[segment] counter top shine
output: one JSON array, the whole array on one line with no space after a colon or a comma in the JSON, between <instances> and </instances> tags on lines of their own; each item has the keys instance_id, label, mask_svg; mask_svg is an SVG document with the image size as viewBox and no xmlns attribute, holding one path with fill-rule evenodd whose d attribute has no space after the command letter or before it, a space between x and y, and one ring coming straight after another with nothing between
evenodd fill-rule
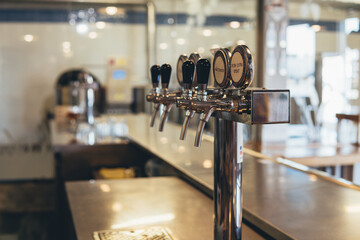
<instances>
[{"instance_id":1,"label":"counter top shine","mask_svg":"<svg viewBox=\"0 0 360 240\"><path fill-rule=\"evenodd\" d=\"M267 160L258 158L245 154L243 179L244 191L244 218L275 238L290 239L360 239L360 229L358 225L360 218L359 204L360 192L322 179L314 175L305 173ZM178 139L181 126L169 122L163 132L158 132L157 129L149 128L150 116L143 114L137 115L123 115L129 127L129 139L177 169L202 187L204 192L211 196L213 189L213 141L212 137L205 138L202 144L202 148L193 148L193 141L194 131L189 131L187 139L183 142Z\"/></svg>"}]
</instances>

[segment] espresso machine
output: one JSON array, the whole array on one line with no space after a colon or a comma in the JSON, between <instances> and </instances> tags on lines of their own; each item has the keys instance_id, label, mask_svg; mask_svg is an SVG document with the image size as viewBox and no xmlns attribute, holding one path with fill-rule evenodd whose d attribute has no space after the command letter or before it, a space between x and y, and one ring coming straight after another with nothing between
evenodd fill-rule
<instances>
[{"instance_id":1,"label":"espresso machine","mask_svg":"<svg viewBox=\"0 0 360 240\"><path fill-rule=\"evenodd\" d=\"M63 122L66 122L68 118L77 120L78 119L86 121L90 125L94 125L95 120L95 116L103 111L103 105L101 93L101 86L99 80L92 74L86 70L82 69L73 69L62 73L58 79L56 85L56 101L55 112L56 118L62 118Z\"/></svg>"},{"instance_id":2,"label":"espresso machine","mask_svg":"<svg viewBox=\"0 0 360 240\"><path fill-rule=\"evenodd\" d=\"M167 116L173 106L186 110L186 115L180 135L181 140L185 139L189 123L196 113L200 114L200 119L194 143L194 147L200 147L204 128L212 115L215 119L214 142L214 236L215 240L228 240L241 239L242 211L242 174L243 152L243 124L267 124L290 123L290 90L275 90L248 88L254 78L254 67L253 58L249 48L244 45L238 45L232 52L224 48L217 49L214 55L212 71L216 86L215 88L208 88L208 83L211 67L210 61L202 58L193 60L182 54L179 58L177 69L178 73L181 64L180 83L183 87L182 91L169 91L168 87L171 73L171 67L168 63L161 66L155 64L151 69L151 73L153 88L152 92L147 95L147 101L154 103L154 110L151 120L151 126L153 127L161 105L163 105L163 111L160 118L159 131L163 131Z\"/></svg>"}]
</instances>

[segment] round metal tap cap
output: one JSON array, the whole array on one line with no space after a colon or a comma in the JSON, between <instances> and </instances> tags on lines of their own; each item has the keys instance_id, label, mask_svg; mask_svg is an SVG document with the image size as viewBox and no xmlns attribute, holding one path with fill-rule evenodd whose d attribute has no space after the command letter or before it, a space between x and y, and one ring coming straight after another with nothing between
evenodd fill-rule
<instances>
[{"instance_id":1,"label":"round metal tap cap","mask_svg":"<svg viewBox=\"0 0 360 240\"><path fill-rule=\"evenodd\" d=\"M225 88L229 87L231 83L230 76L230 60L231 54L229 50L225 48L226 49L222 48L218 50L217 50L214 55L213 66L213 74L215 81L217 85L223 88Z\"/></svg>"},{"instance_id":2,"label":"round metal tap cap","mask_svg":"<svg viewBox=\"0 0 360 240\"><path fill-rule=\"evenodd\" d=\"M252 55L249 48L247 46L243 45L238 45L234 50L230 59L230 70L232 82L233 86L238 87L236 88L244 89L248 87L251 83L253 79L254 75L254 65Z\"/></svg>"}]
</instances>

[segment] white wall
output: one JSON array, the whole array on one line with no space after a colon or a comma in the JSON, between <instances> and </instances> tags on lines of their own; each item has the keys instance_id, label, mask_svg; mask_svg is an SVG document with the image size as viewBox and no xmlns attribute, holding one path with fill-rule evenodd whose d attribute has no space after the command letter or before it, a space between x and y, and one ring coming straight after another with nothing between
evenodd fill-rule
<instances>
[{"instance_id":1,"label":"white wall","mask_svg":"<svg viewBox=\"0 0 360 240\"><path fill-rule=\"evenodd\" d=\"M55 81L61 72L69 68L78 67L86 67L98 76L103 83L106 79L106 64L108 57L121 57L127 59L131 71L130 75L133 82L146 82L147 71L146 61L145 26L140 24L108 24L104 30L96 30L93 25L90 30L98 32L98 38L92 40L86 35L80 35L76 32L74 27L66 23L12 23L0 22L0 144L7 143L17 143L36 142L39 136L38 128L44 115L44 106L51 106L53 102L54 88ZM228 26L214 27L195 27L189 28L184 25L159 25L157 31L158 35L157 42L158 64L167 62L175 66L178 56L184 53L188 54L199 50L204 57L210 57L209 49L215 44L224 47L230 46L239 40L244 40L252 51L257 61L255 27L253 26L248 29L232 29ZM205 13L212 15L226 15L246 17L254 22L256 11L255 5L256 1L248 0L226 1L222 0L216 5L210 7L207 5L201 6L199 11L191 12L196 1L190 0L185 3L181 1L156 0L155 4L159 13L189 13L195 16ZM335 32L325 32L316 33L316 46L317 52L338 52L337 36ZM320 20L341 21L350 15L347 11L330 8L322 8ZM29 168L39 164L34 162L26 167L29 178L36 176L51 177L52 173L51 164L47 171L41 168L37 170ZM300 4L289 2L290 19L307 19L312 20L312 16L303 17L300 13ZM349 47L360 49L360 34L351 34L347 40ZM70 41L72 54L64 54L62 45L64 41ZM9 163L9 158L4 159L5 155L0 155L0 166L4 169ZM26 43L23 38L24 34L31 34L35 36L34 42ZM7 167L8 174L20 172L19 167ZM203 36L203 29L208 29L212 31L212 35L208 37ZM15 139L10 141L3 132L5 128ZM173 76L171 86L176 87L175 73ZM167 49L160 49L161 43L167 43ZM183 45L178 44L179 38L186 40ZM17 166L22 162L10 160ZM359 13L355 12L351 15L359 17ZM217 1L210 0L201 2L208 3Z\"/></svg>"},{"instance_id":2,"label":"white wall","mask_svg":"<svg viewBox=\"0 0 360 240\"><path fill-rule=\"evenodd\" d=\"M55 83L60 73L70 68L86 67L98 77L102 83L106 83L106 64L109 57L119 57L127 60L129 67L131 80L134 84L139 83L148 83L146 60L146 28L144 24L113 24L107 23L105 29L96 29L95 25L90 25L89 32L94 31L99 35L96 39L90 39L88 35L79 35L76 31L75 26L71 26L67 23L0 22L0 145L7 144L15 145L10 151L0 153L0 180L47 178L53 177L54 171L54 164L51 152L45 148L40 152L25 152L16 145L38 143L41 137L40 127L46 109L52 109ZM177 24L172 25L158 25L157 32L157 55L158 64L170 63L174 70L178 56L184 53L189 54L195 51L201 51L201 56L210 57L209 49L215 44L222 47L233 45L237 40L245 40L256 55L255 46L255 33L252 29L232 29L227 26L216 27L202 26L189 27ZM210 8L200 7L200 12L190 13L197 16L206 9L206 14L238 16L254 19L255 13L255 1L221 1L222 4L215 5ZM193 7L194 1L189 1L187 5L182 1L155 0L156 6L159 13L173 14L178 13L188 13ZM34 36L33 42L25 42L24 37L27 33ZM212 35L208 37L203 36L203 29L212 30ZM71 46L70 51L64 51L63 42L69 42ZM171 87L178 87L173 70ZM160 47L161 42L167 44L166 50ZM13 138L8 138L4 131L8 132ZM184 44L179 44L179 39L184 39Z\"/></svg>"},{"instance_id":3,"label":"white wall","mask_svg":"<svg viewBox=\"0 0 360 240\"><path fill-rule=\"evenodd\" d=\"M66 23L8 23L0 22L0 144L8 141L2 131L6 128L17 141L24 141L37 138L37 127L42 119L44 106L52 104L51 97L54 93L54 86L56 79L61 72L69 68L86 66L104 82L106 78L106 61L110 56L114 56L127 58L130 66L132 82L145 82L147 77L145 34L146 29L144 25L136 24L108 24L104 30L97 30L93 25L90 31L96 30L99 37L91 40L87 35L80 35L76 32L74 27ZM239 40L244 40L253 52L256 62L256 38L254 28L246 29L232 29L228 26L214 27L197 27L189 28L185 25L174 25L158 25L157 50L159 64L167 62L175 66L178 56L184 53L189 54L194 51L200 51L203 56L210 57L209 49L215 44L225 48ZM255 1L220 1L218 5L214 5L206 10L213 15L226 15L247 17L252 21L255 17ZM190 5L180 1L155 0L155 4L159 13L189 13L194 2L188 1ZM338 46L336 32L325 32L316 33L316 46L317 52L333 52L338 51ZM321 8L321 20L342 20L349 14L345 11L328 8ZM290 2L290 19L301 19L300 4ZM353 48L360 49L360 34L351 34L348 38L348 45ZM64 54L62 44L65 40L70 42L73 55L69 57ZM35 36L35 40L29 44L22 39L25 34L31 34ZM208 29L212 31L212 35L208 37L203 36L203 29ZM161 43L167 43L167 48L163 50L159 47ZM171 86L177 86L174 73ZM182 46L178 44L179 38L186 40ZM203 5L200 11L205 11L207 5Z\"/></svg>"},{"instance_id":4,"label":"white wall","mask_svg":"<svg viewBox=\"0 0 360 240\"><path fill-rule=\"evenodd\" d=\"M0 23L0 52L1 60L0 85L0 110L1 114L0 129L0 142L5 142L4 136L1 131L6 128L17 141L23 141L34 132L44 116L44 105L51 105L53 100L55 82L60 73L67 69L77 67L87 67L104 82L106 78L106 64L108 58L114 56L126 58L131 70L130 76L133 81L144 81L146 76L145 45L145 27L141 25L118 25L108 24L106 28L98 31L98 39L89 39L87 35L79 35L72 26L62 23ZM63 42L71 42L71 51L70 55L63 52ZM23 38L24 34L30 34L35 37L33 42L25 42Z\"/></svg>"},{"instance_id":5,"label":"white wall","mask_svg":"<svg viewBox=\"0 0 360 240\"><path fill-rule=\"evenodd\" d=\"M107 24L105 29L100 30L91 25L89 31L95 31L99 34L97 39L90 39L87 34L79 36L74 27L66 23L14 23L0 22L0 113L0 143L9 142L2 130L6 129L12 135L16 142L36 141L38 137L37 128L44 116L44 106L51 106L53 102L54 88L55 81L61 72L67 69L77 67L85 67L99 77L103 83L106 79L106 63L108 58L113 56L127 58L131 72L131 81L136 82L146 82L147 71L146 60L146 26L141 24ZM215 44L222 47L229 46L241 39L246 41L251 49L255 49L255 32L251 30L238 29L234 30L229 27L197 27L189 28L184 25L159 25L157 31L157 41L158 63L162 64L167 62L175 66L178 56L184 53L188 54L203 49L201 53L204 57L210 57L209 49ZM240 1L238 2L228 2L212 7L211 14L249 17L253 18L255 14L255 6L253 1ZM158 0L156 4L159 13L186 13L187 5L181 2ZM64 54L62 44L67 41L71 43L71 54ZM23 36L29 33L35 37L33 43L25 42ZM209 29L214 33L209 37L203 37L203 29ZM180 37L185 39L185 44L180 46L177 42ZM167 50L159 47L160 43L168 43ZM172 86L176 87L175 73L173 71Z\"/></svg>"}]
</instances>

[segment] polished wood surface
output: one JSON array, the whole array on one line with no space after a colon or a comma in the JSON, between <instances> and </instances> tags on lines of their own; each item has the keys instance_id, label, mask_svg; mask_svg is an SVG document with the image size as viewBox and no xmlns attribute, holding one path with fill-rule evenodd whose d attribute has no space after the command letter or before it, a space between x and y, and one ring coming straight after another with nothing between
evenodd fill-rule
<instances>
[{"instance_id":1,"label":"polished wood surface","mask_svg":"<svg viewBox=\"0 0 360 240\"><path fill-rule=\"evenodd\" d=\"M213 239L213 202L209 198L178 178L172 177L159 177L157 178L142 178L122 180L107 180L72 182L66 183L67 193L78 240L90 240L94 231L110 230L115 229L130 229L143 228L151 226L157 226L166 227L174 238L178 240L208 240ZM244 240L257 240L266 239L259 235L253 230L244 224L242 234Z\"/></svg>"},{"instance_id":2,"label":"polished wood surface","mask_svg":"<svg viewBox=\"0 0 360 240\"><path fill-rule=\"evenodd\" d=\"M341 121L342 120L347 119L345 120L350 120L358 123L360 119L360 117L358 113L356 114L352 114L348 113L350 114L342 113L338 113L337 115L336 113L336 118Z\"/></svg>"},{"instance_id":3,"label":"polished wood surface","mask_svg":"<svg viewBox=\"0 0 360 240\"><path fill-rule=\"evenodd\" d=\"M339 138L341 131L340 133L341 121L344 120L349 120L355 123L356 127L357 135L356 134L357 138L356 141L354 144L357 146L359 146L359 126L360 116L358 111L355 112L357 113L352 112L346 113L340 113L336 114L337 122L337 130L338 142L340 142Z\"/></svg>"}]
</instances>

